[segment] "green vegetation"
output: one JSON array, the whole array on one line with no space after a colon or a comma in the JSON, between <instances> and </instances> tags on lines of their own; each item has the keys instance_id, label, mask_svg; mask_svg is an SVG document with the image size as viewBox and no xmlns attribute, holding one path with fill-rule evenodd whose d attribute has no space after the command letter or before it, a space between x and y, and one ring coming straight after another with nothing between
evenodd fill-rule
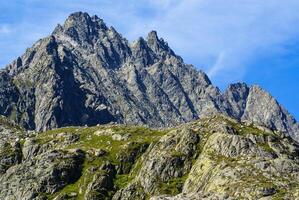
<instances>
[{"instance_id":1,"label":"green vegetation","mask_svg":"<svg viewBox=\"0 0 299 200\"><path fill-rule=\"evenodd\" d=\"M187 178L187 176L183 176L183 177L174 178L169 180L165 182L160 182L159 187L160 191L158 192L161 194L175 195L180 193L182 191L183 185L185 181Z\"/></svg>"},{"instance_id":2,"label":"green vegetation","mask_svg":"<svg viewBox=\"0 0 299 200\"><path fill-rule=\"evenodd\" d=\"M234 121L226 117L221 115L218 115L213 118L209 119L212 121L210 122L206 122L206 126L210 125L208 124L210 123L217 124L217 123L221 124L226 123L228 127L231 127L235 132L235 134L242 135L246 136L250 134L252 135L261 136L267 136L272 135L274 134L261 130L252 124L249 124L249 125L242 122L240 122Z\"/></svg>"},{"instance_id":3,"label":"green vegetation","mask_svg":"<svg viewBox=\"0 0 299 200\"><path fill-rule=\"evenodd\" d=\"M84 195L88 185L92 180L95 173L107 173L103 171L99 169L103 164L108 162L118 167L119 171L113 181L116 189L120 189L126 186L131 181L132 181L139 171L141 166L140 157L151 143L158 141L167 131L152 130L147 128L135 126L103 125L104 126L88 127L68 127L56 129L42 133L37 136L37 142L40 144L48 143L54 145L55 148L64 150L79 149L83 150L86 154L81 177L74 183L68 185L58 192L52 195L48 195L49 199L52 199L59 195L76 193L78 200L84 199ZM97 150L102 150L106 153L102 155L94 155ZM78 139L73 142L69 141L72 136L76 136ZM108 191L108 196L113 195L115 191Z\"/></svg>"},{"instance_id":4,"label":"green vegetation","mask_svg":"<svg viewBox=\"0 0 299 200\"><path fill-rule=\"evenodd\" d=\"M282 188L283 189L278 189L277 193L274 195L272 199L275 200L279 200L284 199L284 198L288 191L286 189Z\"/></svg>"},{"instance_id":5,"label":"green vegetation","mask_svg":"<svg viewBox=\"0 0 299 200\"><path fill-rule=\"evenodd\" d=\"M78 200L82 200L84 199L84 195L87 188L88 182L89 184L92 180L93 176L95 173L90 172L91 167L98 167L102 165L103 164L103 160L94 158L85 158L84 165L83 163L82 176L75 182L76 183L70 184L65 187L60 191L59 192L54 194L54 195L49 196L49 199L53 199L55 197L59 195L66 194L76 193L77 194L77 198ZM104 174L106 172L99 170L97 170L96 173L102 173ZM83 192L81 193L78 191L82 190Z\"/></svg>"},{"instance_id":6,"label":"green vegetation","mask_svg":"<svg viewBox=\"0 0 299 200\"><path fill-rule=\"evenodd\" d=\"M37 136L37 143L51 145L55 149L60 149L66 151L73 151L78 148L86 153L81 176L76 182L66 186L56 193L48 196L50 200L60 195L76 195L76 199L81 200L86 198L86 191L88 191L88 185L93 182L95 175L106 176L109 172L103 169L103 165L108 163L113 165L117 172L113 178L113 188L107 189L103 188L103 192L95 190L91 191L88 195L109 199L119 190L125 188L130 182L134 191L134 195L142 195L146 198L150 198L150 194L145 193L144 189L140 184L141 179L136 179L142 166L146 166L147 156L152 155L152 151L147 151L149 146L157 142L164 135L169 134L169 140L165 140L165 145L162 141L152 147L162 151L164 147L159 149L160 143L166 146L167 155L173 158L187 158L188 156L178 150L174 145L180 142L172 135L181 134L180 130L172 132L168 130L152 130L147 128L135 126L105 125L93 127L69 127L52 130L42 133ZM211 170L209 175L214 174L217 179L217 172L226 168L234 172L233 176L239 176L234 182L224 187L221 183L226 184L226 180L231 174L219 174L219 185L210 183L210 186L220 193L224 193L242 198L239 194L248 192L252 195L258 197L264 192L263 189L275 192L274 197L277 199L285 195L284 190L279 188L279 186L262 171L260 166L255 166L250 159L256 160L257 158L238 153L236 149L236 155L229 156L223 151L225 155L214 149L213 138L217 142L221 142L218 137L224 140L234 137L241 141L254 136L258 136L259 141L268 141L266 137L272 133L267 133L258 129L253 126L249 126L227 119L223 119L215 117L211 120L200 122L194 122L194 133L199 135L200 141L194 147L196 152L184 162L190 162L190 166L199 165L201 172L192 179L197 180L202 180L199 177L204 174L205 170ZM183 173L182 177L171 178L166 181L160 180L159 176L153 175L154 186L151 194L160 195L164 194L173 196L182 192L182 188L188 176L192 180L190 173L190 168L188 168ZM267 142L253 143L252 148L258 148L270 153L275 152ZM224 141L223 143L224 147L234 154L234 148L238 148L238 145L234 146ZM200 162L199 154L210 163L203 167L196 161ZM287 188L294 188L298 185L294 185ZM288 181L290 180L281 180L282 183ZM280 180L278 176L274 180ZM237 194L234 188L238 188ZM220 122L222 126L218 126ZM224 130L228 127L229 130Z\"/></svg>"},{"instance_id":7,"label":"green vegetation","mask_svg":"<svg viewBox=\"0 0 299 200\"><path fill-rule=\"evenodd\" d=\"M242 123L234 124L234 127L237 131L238 129L238 134L241 135L248 135L250 134L258 136L266 136L270 135L270 133L263 131L259 129L252 125L246 125Z\"/></svg>"},{"instance_id":8,"label":"green vegetation","mask_svg":"<svg viewBox=\"0 0 299 200\"><path fill-rule=\"evenodd\" d=\"M7 157L14 156L16 153L10 144L7 143L2 149L1 147L0 156L1 157Z\"/></svg>"},{"instance_id":9,"label":"green vegetation","mask_svg":"<svg viewBox=\"0 0 299 200\"><path fill-rule=\"evenodd\" d=\"M229 157L222 155L212 155L213 160L217 163L219 164L223 162L224 162L229 165L232 166L234 166L238 163L235 163L239 160L237 158Z\"/></svg>"},{"instance_id":10,"label":"green vegetation","mask_svg":"<svg viewBox=\"0 0 299 200\"><path fill-rule=\"evenodd\" d=\"M174 151L171 152L171 156L173 157L177 157L180 158L186 155L184 153L180 152L174 150Z\"/></svg>"},{"instance_id":11,"label":"green vegetation","mask_svg":"<svg viewBox=\"0 0 299 200\"><path fill-rule=\"evenodd\" d=\"M275 151L270 147L268 143L258 143L257 145L263 149L265 151L269 153L275 153Z\"/></svg>"},{"instance_id":12,"label":"green vegetation","mask_svg":"<svg viewBox=\"0 0 299 200\"><path fill-rule=\"evenodd\" d=\"M18 131L23 131L23 127L22 129L19 125L16 124L12 121L11 121L7 118L1 115L0 116L0 125L1 125L13 131L20 132Z\"/></svg>"},{"instance_id":13,"label":"green vegetation","mask_svg":"<svg viewBox=\"0 0 299 200\"><path fill-rule=\"evenodd\" d=\"M130 183L133 179L135 177L133 177L128 174L120 174L122 175L117 174L115 179L114 182L115 185L117 189L121 189L126 187L128 183Z\"/></svg>"}]
</instances>

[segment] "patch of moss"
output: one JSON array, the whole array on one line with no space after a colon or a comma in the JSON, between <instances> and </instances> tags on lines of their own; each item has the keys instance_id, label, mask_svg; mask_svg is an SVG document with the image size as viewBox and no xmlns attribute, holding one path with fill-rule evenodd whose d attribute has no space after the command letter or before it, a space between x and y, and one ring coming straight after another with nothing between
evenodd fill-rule
<instances>
[{"instance_id":1,"label":"patch of moss","mask_svg":"<svg viewBox=\"0 0 299 200\"><path fill-rule=\"evenodd\" d=\"M0 156L1 157L9 157L15 155L16 152L14 150L10 144L6 144L2 149L1 147Z\"/></svg>"},{"instance_id":2,"label":"patch of moss","mask_svg":"<svg viewBox=\"0 0 299 200\"><path fill-rule=\"evenodd\" d=\"M263 149L265 151L269 153L275 153L275 151L268 145L270 144L264 143L257 143L257 145Z\"/></svg>"},{"instance_id":3,"label":"patch of moss","mask_svg":"<svg viewBox=\"0 0 299 200\"><path fill-rule=\"evenodd\" d=\"M125 187L132 179L129 174L123 174L119 175L116 175L116 177L114 181L114 183L117 189L121 189Z\"/></svg>"},{"instance_id":4,"label":"patch of moss","mask_svg":"<svg viewBox=\"0 0 299 200\"><path fill-rule=\"evenodd\" d=\"M277 193L273 196L272 197L273 200L278 200L285 199L285 197L288 192L288 191L285 190L287 189L278 189Z\"/></svg>"},{"instance_id":5,"label":"patch of moss","mask_svg":"<svg viewBox=\"0 0 299 200\"><path fill-rule=\"evenodd\" d=\"M116 175L114 182L115 185L118 190L124 188L136 177L140 170L142 166L142 160L140 156L135 162L135 163L132 168L129 174L126 174Z\"/></svg>"},{"instance_id":6,"label":"patch of moss","mask_svg":"<svg viewBox=\"0 0 299 200\"><path fill-rule=\"evenodd\" d=\"M187 176L183 176L183 177L174 178L165 182L160 182L159 187L159 193L162 194L172 195L173 196L178 194L182 192L183 185L187 178Z\"/></svg>"},{"instance_id":7,"label":"patch of moss","mask_svg":"<svg viewBox=\"0 0 299 200\"><path fill-rule=\"evenodd\" d=\"M185 156L185 154L181 152L175 151L176 150L172 151L170 155L172 156L170 157L176 157L180 158L184 156Z\"/></svg>"},{"instance_id":8,"label":"patch of moss","mask_svg":"<svg viewBox=\"0 0 299 200\"><path fill-rule=\"evenodd\" d=\"M234 165L232 164L236 165L233 163L237 162L237 158L229 157L222 155L212 155L213 160L217 163L220 164L218 163L225 162L227 164Z\"/></svg>"}]
</instances>

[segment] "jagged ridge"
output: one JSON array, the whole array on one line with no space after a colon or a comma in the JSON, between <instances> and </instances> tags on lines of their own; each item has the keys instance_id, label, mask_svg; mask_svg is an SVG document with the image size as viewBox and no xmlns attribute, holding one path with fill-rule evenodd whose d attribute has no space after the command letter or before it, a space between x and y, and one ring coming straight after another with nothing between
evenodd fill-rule
<instances>
[{"instance_id":1,"label":"jagged ridge","mask_svg":"<svg viewBox=\"0 0 299 200\"><path fill-rule=\"evenodd\" d=\"M8 117L27 129L44 130L70 125L92 125L113 122L128 124L144 124L154 127L169 127L217 113L225 114L239 120L252 122L285 132L297 140L299 127L295 119L269 94L258 86L249 87L245 84L232 84L223 95L218 88L213 86L204 72L196 70L192 65L184 64L182 58L176 55L163 39L159 39L155 30L149 33L147 39L140 38L131 44L112 27L107 27L103 20L95 16L90 17L87 13L78 12L70 15L63 25L58 25L50 36L40 40L0 73L0 113Z\"/></svg>"}]
</instances>

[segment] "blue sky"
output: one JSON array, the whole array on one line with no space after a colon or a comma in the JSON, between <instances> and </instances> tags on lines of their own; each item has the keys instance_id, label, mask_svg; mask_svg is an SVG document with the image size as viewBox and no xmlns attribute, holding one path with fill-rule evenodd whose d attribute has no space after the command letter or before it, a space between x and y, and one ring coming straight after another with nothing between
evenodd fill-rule
<instances>
[{"instance_id":1,"label":"blue sky","mask_svg":"<svg viewBox=\"0 0 299 200\"><path fill-rule=\"evenodd\" d=\"M258 84L267 90L292 114L299 120L299 109L297 105L299 101L299 14L298 10L299 4L298 0L205 0L74 0L9 0L11 1L0 1L0 66L4 66L20 55L37 40L50 34L56 25L63 22L71 12L80 11L85 11L93 15L95 14L104 19L107 24L114 27L125 37L131 41L147 34L151 30L157 30L159 35L166 39L175 52L183 57L186 63L192 64L206 72L214 84L224 90L229 83L244 81L250 84Z\"/></svg>"}]
</instances>

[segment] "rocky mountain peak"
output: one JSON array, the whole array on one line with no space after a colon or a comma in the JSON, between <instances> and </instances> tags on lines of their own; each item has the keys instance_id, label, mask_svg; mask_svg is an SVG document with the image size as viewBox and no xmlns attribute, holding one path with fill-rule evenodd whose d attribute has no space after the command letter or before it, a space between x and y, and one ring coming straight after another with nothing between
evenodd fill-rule
<instances>
[{"instance_id":1,"label":"rocky mountain peak","mask_svg":"<svg viewBox=\"0 0 299 200\"><path fill-rule=\"evenodd\" d=\"M147 42L143 37L139 37L138 39L131 44L131 47L132 55L134 58L136 65L144 67L144 66L148 66L154 63L154 61L156 57L155 53L150 49Z\"/></svg>"},{"instance_id":2,"label":"rocky mountain peak","mask_svg":"<svg viewBox=\"0 0 299 200\"><path fill-rule=\"evenodd\" d=\"M63 25L58 25L52 35L39 40L21 56L0 72L0 200L19 199L29 200L102 199L124 200L133 199L143 200L214 199L299 199L299 144L293 140L299 141L299 124L270 94L259 86L242 83L231 84L224 93L214 86L204 72L189 64L185 64L181 58L175 54L164 40L159 38L156 31L151 31L146 39L140 38L131 44L112 27L108 28L102 20L96 16L91 17L87 13L79 12L70 15Z\"/></svg>"},{"instance_id":3,"label":"rocky mountain peak","mask_svg":"<svg viewBox=\"0 0 299 200\"><path fill-rule=\"evenodd\" d=\"M155 30L149 32L147 37L147 41L149 45L149 46L153 46L158 45L159 42L160 44L160 41L157 34L157 31L153 31Z\"/></svg>"},{"instance_id":4,"label":"rocky mountain peak","mask_svg":"<svg viewBox=\"0 0 299 200\"><path fill-rule=\"evenodd\" d=\"M157 32L158 31L150 31L148 34L147 38L147 42L148 46L152 49L152 51L156 53L156 54L161 56L164 57L167 55L176 56L172 49L168 46L167 42L165 42L163 38L161 38L159 39Z\"/></svg>"},{"instance_id":5,"label":"rocky mountain peak","mask_svg":"<svg viewBox=\"0 0 299 200\"><path fill-rule=\"evenodd\" d=\"M234 83L229 85L227 90L230 91L238 91L242 90L243 91L248 89L248 87L246 83L242 82L237 82L239 83Z\"/></svg>"},{"instance_id":6,"label":"rocky mountain peak","mask_svg":"<svg viewBox=\"0 0 299 200\"><path fill-rule=\"evenodd\" d=\"M94 16L90 17L87 13L79 12L75 12L70 15L66 20L63 25L58 25L55 29L53 33L55 35L59 35L63 34L68 36L71 38L75 41L81 44L87 43L91 44L95 42L99 37L101 32L104 32L108 30L107 26L106 25L103 20L96 16Z\"/></svg>"},{"instance_id":7,"label":"rocky mountain peak","mask_svg":"<svg viewBox=\"0 0 299 200\"><path fill-rule=\"evenodd\" d=\"M99 18L97 15L91 16L88 13L84 12L77 12L73 13L68 17L64 23L63 27L67 29L71 27L72 27L76 28L84 26L89 26L89 28L95 28L102 29L106 30L107 28L106 24L104 23L103 19Z\"/></svg>"},{"instance_id":8,"label":"rocky mountain peak","mask_svg":"<svg viewBox=\"0 0 299 200\"><path fill-rule=\"evenodd\" d=\"M75 13L70 14L68 18L67 18L65 22L65 26L72 26L73 23L78 22L84 23L92 21L91 20L91 18L88 13L84 12L73 12Z\"/></svg>"},{"instance_id":9,"label":"rocky mountain peak","mask_svg":"<svg viewBox=\"0 0 299 200\"><path fill-rule=\"evenodd\" d=\"M58 25L52 35L38 41L21 56L9 65L0 75L0 114L4 115L26 128L41 131L63 126L76 125L90 125L113 122L129 124L144 124L154 127L169 127L219 113L227 115L241 121L248 121L266 126L286 133L299 140L299 126L295 119L268 93L259 87L255 86L250 87L243 83L231 84L223 94L217 87L213 86L206 74L192 66L184 63L182 58L176 55L164 40L158 37L157 31L150 31L146 39L140 38L131 44L112 27L108 28L101 18L94 16L90 17L87 13L77 12L70 15L63 25Z\"/></svg>"}]
</instances>

